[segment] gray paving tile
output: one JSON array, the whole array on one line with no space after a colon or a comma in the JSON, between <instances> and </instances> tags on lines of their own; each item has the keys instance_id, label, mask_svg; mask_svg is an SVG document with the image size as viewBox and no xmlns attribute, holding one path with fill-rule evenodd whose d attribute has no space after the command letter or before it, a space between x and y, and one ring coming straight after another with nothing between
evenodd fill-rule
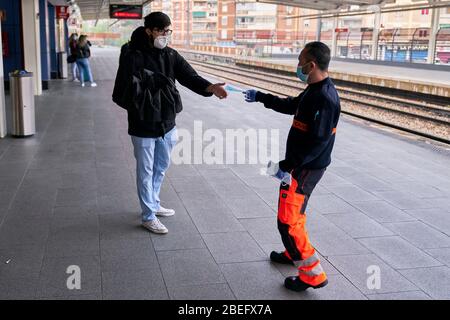
<instances>
[{"instance_id":1,"label":"gray paving tile","mask_svg":"<svg viewBox=\"0 0 450 320\"><path fill-rule=\"evenodd\" d=\"M150 233L151 238L156 251L176 250L189 249L204 248L206 247L202 238L189 216L180 216L177 214L173 217L161 218L162 223L168 228L169 232L168 234L161 235Z\"/></svg>"},{"instance_id":2,"label":"gray paving tile","mask_svg":"<svg viewBox=\"0 0 450 320\"><path fill-rule=\"evenodd\" d=\"M394 235L394 233L384 227L380 224L369 218L365 215L361 213L353 212L354 213L342 214L330 214L325 217L348 234L353 238L366 237L370 237L385 236Z\"/></svg>"},{"instance_id":3,"label":"gray paving tile","mask_svg":"<svg viewBox=\"0 0 450 320\"><path fill-rule=\"evenodd\" d=\"M101 285L100 260L98 256L82 256L80 257L44 258L39 284L38 297L46 297L69 296L76 295L97 294L101 293ZM68 267L74 265L80 268L81 289L68 289L67 282L71 274L66 273Z\"/></svg>"},{"instance_id":4,"label":"gray paving tile","mask_svg":"<svg viewBox=\"0 0 450 320\"><path fill-rule=\"evenodd\" d=\"M97 203L96 193L95 190L85 189L87 188L59 188L57 193L56 206L73 206L92 205L96 205Z\"/></svg>"},{"instance_id":5,"label":"gray paving tile","mask_svg":"<svg viewBox=\"0 0 450 320\"><path fill-rule=\"evenodd\" d=\"M308 205L323 214L336 213L344 213L353 212L357 210L348 203L340 198L334 195L314 195L314 192L309 200Z\"/></svg>"},{"instance_id":6,"label":"gray paving tile","mask_svg":"<svg viewBox=\"0 0 450 320\"><path fill-rule=\"evenodd\" d=\"M242 182L236 183L225 183L222 181L219 183L212 181L210 183L217 194L219 194L222 198L227 199L231 197L239 197L250 194L253 194L253 191L246 185Z\"/></svg>"},{"instance_id":7,"label":"gray paving tile","mask_svg":"<svg viewBox=\"0 0 450 320\"><path fill-rule=\"evenodd\" d=\"M0 248L4 248L22 246L42 245L46 242L50 228L48 219L33 218L29 218L25 225L22 218L17 218L7 217L0 228ZM30 226L34 226L31 229Z\"/></svg>"},{"instance_id":8,"label":"gray paving tile","mask_svg":"<svg viewBox=\"0 0 450 320\"><path fill-rule=\"evenodd\" d=\"M378 198L372 194L354 185L342 185L340 186L327 186L327 189L345 201L351 203L357 201L364 201L377 200Z\"/></svg>"},{"instance_id":9,"label":"gray paving tile","mask_svg":"<svg viewBox=\"0 0 450 320\"><path fill-rule=\"evenodd\" d=\"M377 255L388 264L395 269L417 268L439 266L441 263L409 243L405 240L397 236L391 237L366 238L357 240Z\"/></svg>"},{"instance_id":10,"label":"gray paving tile","mask_svg":"<svg viewBox=\"0 0 450 320\"><path fill-rule=\"evenodd\" d=\"M433 227L438 230L445 233L446 235L450 236L450 209L435 208L433 209L426 209L406 210L406 213L419 219Z\"/></svg>"},{"instance_id":11,"label":"gray paving tile","mask_svg":"<svg viewBox=\"0 0 450 320\"><path fill-rule=\"evenodd\" d=\"M347 180L352 183L367 191L384 191L393 190L391 185L376 178L376 177L366 173L362 173L361 171L353 169L356 173L348 175L348 174L337 172L336 173L343 176Z\"/></svg>"},{"instance_id":12,"label":"gray paving tile","mask_svg":"<svg viewBox=\"0 0 450 320\"><path fill-rule=\"evenodd\" d=\"M400 209L421 209L432 208L436 206L428 199L418 199L415 195L403 192L397 191L374 191L373 193L379 198L384 200L390 203L396 207Z\"/></svg>"},{"instance_id":13,"label":"gray paving tile","mask_svg":"<svg viewBox=\"0 0 450 320\"><path fill-rule=\"evenodd\" d=\"M450 266L450 248L440 248L438 249L425 249L424 251L439 261L448 266Z\"/></svg>"},{"instance_id":14,"label":"gray paving tile","mask_svg":"<svg viewBox=\"0 0 450 320\"><path fill-rule=\"evenodd\" d=\"M263 260L267 260L267 256L247 232L232 232L228 233L203 234L202 236L212 255L217 263L224 263L239 262Z\"/></svg>"},{"instance_id":15,"label":"gray paving tile","mask_svg":"<svg viewBox=\"0 0 450 320\"><path fill-rule=\"evenodd\" d=\"M44 247L37 245L31 246L23 246L0 248L0 278L18 278L34 276L39 276L44 255Z\"/></svg>"},{"instance_id":16,"label":"gray paving tile","mask_svg":"<svg viewBox=\"0 0 450 320\"><path fill-rule=\"evenodd\" d=\"M434 187L429 185L424 185L423 183L415 182L407 182L405 183L399 183L393 184L393 187L398 190L412 194L414 197L419 198L428 198L441 197L445 195L445 193Z\"/></svg>"},{"instance_id":17,"label":"gray paving tile","mask_svg":"<svg viewBox=\"0 0 450 320\"><path fill-rule=\"evenodd\" d=\"M98 234L97 237L93 237L89 239L85 239L81 238L77 239L69 239L62 237L50 237L47 242L45 248L45 257L67 257L76 256L74 257L83 256L98 256L100 253Z\"/></svg>"},{"instance_id":18,"label":"gray paving tile","mask_svg":"<svg viewBox=\"0 0 450 320\"><path fill-rule=\"evenodd\" d=\"M102 194L104 195L99 194L97 198L97 203L98 213L102 215L115 215L134 214L138 213L139 214L142 212L137 195L136 193L131 193L127 192L126 194L116 195L118 194Z\"/></svg>"},{"instance_id":19,"label":"gray paving tile","mask_svg":"<svg viewBox=\"0 0 450 320\"><path fill-rule=\"evenodd\" d=\"M173 288L168 288L170 298L173 300L234 300L236 299L228 285L229 284L209 284L211 285L189 286Z\"/></svg>"},{"instance_id":20,"label":"gray paving tile","mask_svg":"<svg viewBox=\"0 0 450 320\"><path fill-rule=\"evenodd\" d=\"M333 256L327 257L332 265L336 268L362 292L365 294L408 291L417 290L417 288L400 274L385 263L374 254L370 254L366 255ZM368 268L374 266L378 267L380 271L380 289L368 287L370 282L369 277L373 275L373 271Z\"/></svg>"},{"instance_id":21,"label":"gray paving tile","mask_svg":"<svg viewBox=\"0 0 450 320\"><path fill-rule=\"evenodd\" d=\"M86 205L82 206L61 206L53 208L53 212L52 215L54 219L66 219L83 218L96 215L98 210L97 206L93 206Z\"/></svg>"},{"instance_id":22,"label":"gray paving tile","mask_svg":"<svg viewBox=\"0 0 450 320\"><path fill-rule=\"evenodd\" d=\"M126 239L135 238L149 238L149 231L143 228L141 224L141 218L140 214L135 213L133 214L120 214L100 215L99 217L100 239L103 240Z\"/></svg>"},{"instance_id":23,"label":"gray paving tile","mask_svg":"<svg viewBox=\"0 0 450 320\"><path fill-rule=\"evenodd\" d=\"M245 229L236 218L230 213L228 208L219 208L214 209L210 209L202 208L196 210L188 209L188 211L193 221L200 233L212 233L223 232L242 231Z\"/></svg>"},{"instance_id":24,"label":"gray paving tile","mask_svg":"<svg viewBox=\"0 0 450 320\"><path fill-rule=\"evenodd\" d=\"M86 215L78 217L66 218L56 217L54 216L51 221L51 225L49 235L49 239L53 238L57 240L61 239L68 240L98 240L99 236L99 224L97 215Z\"/></svg>"},{"instance_id":25,"label":"gray paving tile","mask_svg":"<svg viewBox=\"0 0 450 320\"><path fill-rule=\"evenodd\" d=\"M443 233L435 229L430 227L422 222L418 221L412 222L406 222L385 224L385 226L392 230L406 240L418 248L422 249L431 248L450 247L450 237Z\"/></svg>"},{"instance_id":26,"label":"gray paving tile","mask_svg":"<svg viewBox=\"0 0 450 320\"><path fill-rule=\"evenodd\" d=\"M413 221L418 219L409 215L402 210L397 208L385 201L377 201L373 201L355 202L351 204L360 210L365 214L376 221L381 223L386 222L390 222Z\"/></svg>"},{"instance_id":27,"label":"gray paving tile","mask_svg":"<svg viewBox=\"0 0 450 320\"><path fill-rule=\"evenodd\" d=\"M343 178L338 175L331 172L326 172L322 178L320 182L320 184L327 186L336 186L347 185L351 183L347 180Z\"/></svg>"},{"instance_id":28,"label":"gray paving tile","mask_svg":"<svg viewBox=\"0 0 450 320\"><path fill-rule=\"evenodd\" d=\"M376 294L372 294L366 296L371 300L429 300L431 299L428 295L421 291L409 291L407 292L392 293Z\"/></svg>"},{"instance_id":29,"label":"gray paving tile","mask_svg":"<svg viewBox=\"0 0 450 320\"><path fill-rule=\"evenodd\" d=\"M4 277L0 277L0 300L32 300L36 298L37 291L38 287L38 276L31 276L24 274L21 278Z\"/></svg>"},{"instance_id":30,"label":"gray paving tile","mask_svg":"<svg viewBox=\"0 0 450 320\"><path fill-rule=\"evenodd\" d=\"M170 179L170 183L173 187L177 193L190 192L196 192L200 193L204 191L205 189L209 189L210 187L208 183L204 178L198 176L195 176L191 177L187 177L181 178L171 177Z\"/></svg>"},{"instance_id":31,"label":"gray paving tile","mask_svg":"<svg viewBox=\"0 0 450 320\"><path fill-rule=\"evenodd\" d=\"M256 242L261 245L266 244L282 245L281 237L278 231L277 222L276 216L272 218L262 218L244 219L240 219L240 222L249 233Z\"/></svg>"},{"instance_id":32,"label":"gray paving tile","mask_svg":"<svg viewBox=\"0 0 450 320\"><path fill-rule=\"evenodd\" d=\"M137 270L145 270L150 271L159 269L159 265L157 259L153 245L149 237L140 239L138 238L106 240L102 240L100 244L101 260L101 268L103 272L123 272L121 271L130 272Z\"/></svg>"},{"instance_id":33,"label":"gray paving tile","mask_svg":"<svg viewBox=\"0 0 450 320\"><path fill-rule=\"evenodd\" d=\"M434 299L441 299L450 300L450 268L445 266L441 267L429 268L423 268L404 270L400 271L404 276L414 283L426 293Z\"/></svg>"},{"instance_id":34,"label":"gray paving tile","mask_svg":"<svg viewBox=\"0 0 450 320\"><path fill-rule=\"evenodd\" d=\"M274 217L276 214L273 209L266 204L260 197L256 195L251 196L237 197L230 197L226 199L226 203L235 217L239 219L242 218Z\"/></svg>"},{"instance_id":35,"label":"gray paving tile","mask_svg":"<svg viewBox=\"0 0 450 320\"><path fill-rule=\"evenodd\" d=\"M135 270L125 273L121 271L117 272L103 272L102 275L103 299L110 300L163 300L168 299L168 294L160 271L156 269L151 270Z\"/></svg>"},{"instance_id":36,"label":"gray paving tile","mask_svg":"<svg viewBox=\"0 0 450 320\"><path fill-rule=\"evenodd\" d=\"M312 244L322 255L326 257L330 255L340 255L363 254L368 253L368 250L355 240L328 220L327 218L318 214L310 214L307 219L307 231Z\"/></svg>"},{"instance_id":37,"label":"gray paving tile","mask_svg":"<svg viewBox=\"0 0 450 320\"><path fill-rule=\"evenodd\" d=\"M328 285L323 288L315 290L308 290L304 293L299 295L299 297L303 295L302 299L309 300L368 300L348 279L341 275L328 275Z\"/></svg>"},{"instance_id":38,"label":"gray paving tile","mask_svg":"<svg viewBox=\"0 0 450 320\"><path fill-rule=\"evenodd\" d=\"M225 281L220 270L207 249L190 249L192 250L172 251L163 251L157 253L158 258L167 287L175 287L210 284L224 283Z\"/></svg>"}]
</instances>

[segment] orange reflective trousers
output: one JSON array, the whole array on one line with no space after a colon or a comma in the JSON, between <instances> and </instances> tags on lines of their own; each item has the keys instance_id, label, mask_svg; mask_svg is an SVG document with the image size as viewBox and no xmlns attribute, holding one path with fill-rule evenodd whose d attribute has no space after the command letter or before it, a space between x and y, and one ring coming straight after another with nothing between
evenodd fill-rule
<instances>
[{"instance_id":1,"label":"orange reflective trousers","mask_svg":"<svg viewBox=\"0 0 450 320\"><path fill-rule=\"evenodd\" d=\"M314 170L304 169L297 173L292 172L292 181L290 185L282 183L280 189L278 208L278 227L285 249L284 254L293 261L299 272L299 278L304 282L313 286L319 285L327 279L326 275L322 267L318 256L314 248L310 242L306 228L306 215L305 211L308 200L313 190L325 172L325 169Z\"/></svg>"}]
</instances>

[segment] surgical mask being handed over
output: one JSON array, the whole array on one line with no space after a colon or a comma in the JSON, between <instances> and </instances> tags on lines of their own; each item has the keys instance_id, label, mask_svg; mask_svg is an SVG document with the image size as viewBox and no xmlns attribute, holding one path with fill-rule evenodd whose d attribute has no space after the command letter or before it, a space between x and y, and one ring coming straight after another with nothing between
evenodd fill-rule
<instances>
[{"instance_id":1,"label":"surgical mask being handed over","mask_svg":"<svg viewBox=\"0 0 450 320\"><path fill-rule=\"evenodd\" d=\"M269 161L267 166L266 173L269 175L274 177L278 179L283 183L290 185L292 181L292 178L290 173L282 171L279 167L279 163L275 163L271 161Z\"/></svg>"},{"instance_id":2,"label":"surgical mask being handed over","mask_svg":"<svg viewBox=\"0 0 450 320\"><path fill-rule=\"evenodd\" d=\"M164 49L168 44L170 40L170 37L168 36L159 36L154 39L154 47L160 49Z\"/></svg>"}]
</instances>

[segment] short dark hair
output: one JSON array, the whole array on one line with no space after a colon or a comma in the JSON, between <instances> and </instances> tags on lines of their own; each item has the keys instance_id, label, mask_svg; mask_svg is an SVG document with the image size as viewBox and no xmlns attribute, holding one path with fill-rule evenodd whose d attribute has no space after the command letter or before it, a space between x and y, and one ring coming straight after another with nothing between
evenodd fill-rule
<instances>
[{"instance_id":1,"label":"short dark hair","mask_svg":"<svg viewBox=\"0 0 450 320\"><path fill-rule=\"evenodd\" d=\"M171 25L171 21L169 17L169 16L162 12L153 12L144 17L144 24L145 28L149 28L151 30L155 29L162 30L170 25Z\"/></svg>"},{"instance_id":2,"label":"short dark hair","mask_svg":"<svg viewBox=\"0 0 450 320\"><path fill-rule=\"evenodd\" d=\"M324 71L328 70L329 65L331 58L331 54L330 50L328 46L322 42L318 41L314 41L316 42L311 42L306 44L304 48L306 56L311 60L315 61L317 64L320 70Z\"/></svg>"}]
</instances>

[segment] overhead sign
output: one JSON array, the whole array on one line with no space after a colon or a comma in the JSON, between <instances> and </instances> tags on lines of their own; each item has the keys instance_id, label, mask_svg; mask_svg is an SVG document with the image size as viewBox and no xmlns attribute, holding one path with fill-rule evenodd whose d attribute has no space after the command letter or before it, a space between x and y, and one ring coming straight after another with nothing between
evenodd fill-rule
<instances>
[{"instance_id":1,"label":"overhead sign","mask_svg":"<svg viewBox=\"0 0 450 320\"><path fill-rule=\"evenodd\" d=\"M68 19L70 15L69 11L69 7L67 6L55 6L56 10L56 18L59 19L63 19L67 20Z\"/></svg>"},{"instance_id":2,"label":"overhead sign","mask_svg":"<svg viewBox=\"0 0 450 320\"><path fill-rule=\"evenodd\" d=\"M110 7L110 18L113 19L142 19L142 5L127 5L115 4L111 4Z\"/></svg>"}]
</instances>

